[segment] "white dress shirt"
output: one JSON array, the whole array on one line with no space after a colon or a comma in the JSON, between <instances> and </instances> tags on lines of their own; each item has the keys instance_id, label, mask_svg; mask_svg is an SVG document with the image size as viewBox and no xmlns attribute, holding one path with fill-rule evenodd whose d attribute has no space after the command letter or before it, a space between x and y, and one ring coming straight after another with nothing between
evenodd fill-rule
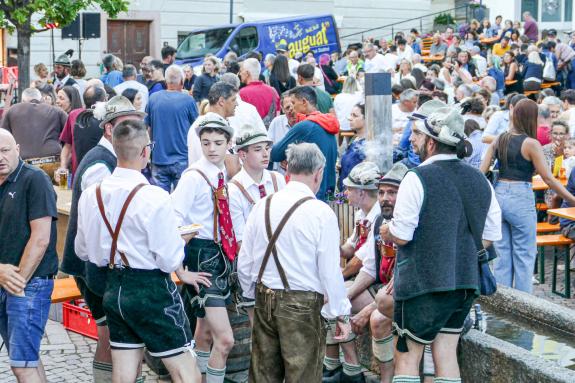
<instances>
[{"instance_id":1,"label":"white dress shirt","mask_svg":"<svg viewBox=\"0 0 575 383\"><path fill-rule=\"evenodd\" d=\"M230 210L235 234L237 241L242 241L245 224L250 213L254 205L250 203L239 188L231 181L228 186L230 205ZM246 171L242 168L240 172L235 175L233 179L241 184L256 204L260 199L259 184L265 185L266 196L275 193L272 177L270 171L264 169L262 179L260 183L256 183ZM274 172L278 189L278 191L284 188L286 184L284 178L281 174Z\"/></svg>"},{"instance_id":2,"label":"white dress shirt","mask_svg":"<svg viewBox=\"0 0 575 383\"><path fill-rule=\"evenodd\" d=\"M395 237L405 241L412 241L414 232L418 225L420 212L424 199L424 190L420 178L413 172L408 172L402 181L399 188L395 205L393 218L388 226L391 234ZM502 239L501 226L501 212L493 189L490 184L491 194L491 201L487 216L482 239L490 241L496 241ZM436 161L457 159L456 155L450 154L440 154L430 157L418 166L425 166Z\"/></svg>"},{"instance_id":3,"label":"white dress shirt","mask_svg":"<svg viewBox=\"0 0 575 383\"><path fill-rule=\"evenodd\" d=\"M117 95L121 95L124 90L129 89L133 89L140 93L142 98L142 101L140 109L141 112L145 112L146 105L147 105L149 94L148 88L143 84L135 80L130 80L120 83L113 88Z\"/></svg>"},{"instance_id":4,"label":"white dress shirt","mask_svg":"<svg viewBox=\"0 0 575 383\"><path fill-rule=\"evenodd\" d=\"M227 118L230 125L235 131L237 131L246 125L253 127L257 127L261 130L266 130L264 123L255 106L242 100L240 97L239 92L237 95L237 105L235 109L234 115Z\"/></svg>"},{"instance_id":5,"label":"white dress shirt","mask_svg":"<svg viewBox=\"0 0 575 383\"><path fill-rule=\"evenodd\" d=\"M381 209L379 203L376 201L367 215L360 209L356 214L355 219L355 223L360 222L365 219L371 224L370 229L368 234L368 238L372 231L375 220L381 213ZM352 235L347 239L346 243L354 248L359 238L359 234L357 231L357 226L354 226L354 230ZM365 248L365 243L355 252L355 256L363 262L369 251L370 250Z\"/></svg>"},{"instance_id":6,"label":"white dress shirt","mask_svg":"<svg viewBox=\"0 0 575 383\"><path fill-rule=\"evenodd\" d=\"M179 235L176 216L168 193L159 187L150 185L146 179L140 172L124 168L116 168L111 176L101 182L102 198L106 216L114 230L122 208L130 192L140 183L147 184L134 197L126 212L117 243L118 252L115 256L115 265L121 265L121 258L119 252L124 252L131 268L144 269L159 269L167 273L173 272L181 266L184 256L184 241ZM93 185L82 193L78 206L78 227L75 242L75 251L80 259L91 262L101 267L108 266L109 260L112 238L101 216L96 197L96 185Z\"/></svg>"},{"instance_id":7,"label":"white dress shirt","mask_svg":"<svg viewBox=\"0 0 575 383\"><path fill-rule=\"evenodd\" d=\"M288 122L287 116L283 114L280 114L273 119L270 124L268 132L268 136L273 143L279 142L287 133L291 127ZM283 175L285 174L285 170L281 168L280 164L277 162L273 162L273 170L278 172Z\"/></svg>"},{"instance_id":8,"label":"white dress shirt","mask_svg":"<svg viewBox=\"0 0 575 383\"><path fill-rule=\"evenodd\" d=\"M306 202L291 215L276 243L278 258L284 270L291 289L297 291L313 291L323 294L327 301L322 310L323 317L329 319L344 315L349 315L351 307L347 294L339 264L339 228L335 214L328 205L316 199L314 193L307 185L291 180L285 188L274 194L271 202L270 215L272 230L275 230L289 208L298 200L308 196L314 199ZM245 297L253 298L258 275L268 242L265 226L265 201L261 200L255 206L246 223L241 249L238 258L238 275ZM262 279L263 284L272 289L284 289L273 258L270 257Z\"/></svg>"},{"instance_id":9,"label":"white dress shirt","mask_svg":"<svg viewBox=\"0 0 575 383\"><path fill-rule=\"evenodd\" d=\"M202 228L199 231L197 238L201 239L214 240L214 207L212 194L212 190L204 178L196 171L190 169L198 169L204 173L208 178L213 187L218 188L218 175L221 171L226 179L226 174L225 167L219 168L210 162L202 156L199 160L190 166L187 170L183 172L177 186L171 195L174 207L180 226L195 224L201 224Z\"/></svg>"},{"instance_id":10,"label":"white dress shirt","mask_svg":"<svg viewBox=\"0 0 575 383\"><path fill-rule=\"evenodd\" d=\"M111 175L109 168L102 162L97 162L89 167L85 170L82 176L81 186L81 190L84 191L92 185L100 183L103 179ZM98 144L102 146L108 150L116 157L112 144L105 137L101 137L101 138Z\"/></svg>"},{"instance_id":11,"label":"white dress shirt","mask_svg":"<svg viewBox=\"0 0 575 383\"><path fill-rule=\"evenodd\" d=\"M365 59L364 64L364 69L366 73L377 73L384 72L390 69L396 69L391 67L389 60L386 60L383 55L378 53L371 59Z\"/></svg>"}]
</instances>

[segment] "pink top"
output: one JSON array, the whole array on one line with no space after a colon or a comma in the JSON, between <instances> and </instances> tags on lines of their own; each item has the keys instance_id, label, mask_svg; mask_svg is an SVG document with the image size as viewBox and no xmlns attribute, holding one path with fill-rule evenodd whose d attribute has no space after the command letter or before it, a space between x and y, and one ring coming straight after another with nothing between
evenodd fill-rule
<instances>
[{"instance_id":1,"label":"pink top","mask_svg":"<svg viewBox=\"0 0 575 383\"><path fill-rule=\"evenodd\" d=\"M275 104L275 113L271 116L272 118L278 115L281 107L280 102L280 98L276 90L260 81L254 81L239 90L240 96L243 101L252 104L257 109L258 113L262 119L267 115L272 104Z\"/></svg>"}]
</instances>

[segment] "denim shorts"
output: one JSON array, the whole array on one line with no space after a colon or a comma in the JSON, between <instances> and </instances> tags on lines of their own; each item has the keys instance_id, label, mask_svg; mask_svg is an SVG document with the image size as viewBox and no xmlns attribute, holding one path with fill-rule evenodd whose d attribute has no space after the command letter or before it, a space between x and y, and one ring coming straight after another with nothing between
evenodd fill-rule
<instances>
[{"instance_id":1,"label":"denim shorts","mask_svg":"<svg viewBox=\"0 0 575 383\"><path fill-rule=\"evenodd\" d=\"M43 336L49 312L54 284L53 279L32 278L28 283L25 288L23 297L14 296L0 287L0 334L7 347L11 366L19 368L34 368L38 366L41 340Z\"/></svg>"}]
</instances>

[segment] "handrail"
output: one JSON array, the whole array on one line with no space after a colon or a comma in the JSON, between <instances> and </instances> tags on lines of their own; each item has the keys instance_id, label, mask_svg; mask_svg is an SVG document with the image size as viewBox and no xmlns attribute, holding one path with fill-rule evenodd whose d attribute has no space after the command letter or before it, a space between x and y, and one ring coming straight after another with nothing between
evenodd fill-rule
<instances>
[{"instance_id":1,"label":"handrail","mask_svg":"<svg viewBox=\"0 0 575 383\"><path fill-rule=\"evenodd\" d=\"M340 37L341 39L345 38L363 34L371 31L383 29L396 26L397 25L413 21L418 20L432 16L446 13L454 11L465 8L469 8L471 4L467 4L461 6L441 11L428 14L413 18L397 22L379 27L368 29L360 32L356 32ZM467 15L467 9L466 12Z\"/></svg>"}]
</instances>

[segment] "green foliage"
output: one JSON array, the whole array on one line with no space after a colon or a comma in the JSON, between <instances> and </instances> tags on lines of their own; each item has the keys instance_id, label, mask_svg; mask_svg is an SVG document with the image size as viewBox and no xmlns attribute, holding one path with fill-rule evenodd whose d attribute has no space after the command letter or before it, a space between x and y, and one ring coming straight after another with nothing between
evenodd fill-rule
<instances>
[{"instance_id":1,"label":"green foliage","mask_svg":"<svg viewBox=\"0 0 575 383\"><path fill-rule=\"evenodd\" d=\"M0 27L5 27L12 31L15 29L21 32L27 32L32 33L45 30L44 24L49 23L57 23L61 26L65 26L71 23L80 11L92 5L97 5L112 18L116 16L120 12L127 10L129 2L128 0L0 0ZM40 16L38 22L32 25L31 19L34 14Z\"/></svg>"},{"instance_id":2,"label":"green foliage","mask_svg":"<svg viewBox=\"0 0 575 383\"><path fill-rule=\"evenodd\" d=\"M439 25L448 25L455 24L455 21L452 15L448 13L442 13L435 17L434 22L434 24Z\"/></svg>"}]
</instances>

